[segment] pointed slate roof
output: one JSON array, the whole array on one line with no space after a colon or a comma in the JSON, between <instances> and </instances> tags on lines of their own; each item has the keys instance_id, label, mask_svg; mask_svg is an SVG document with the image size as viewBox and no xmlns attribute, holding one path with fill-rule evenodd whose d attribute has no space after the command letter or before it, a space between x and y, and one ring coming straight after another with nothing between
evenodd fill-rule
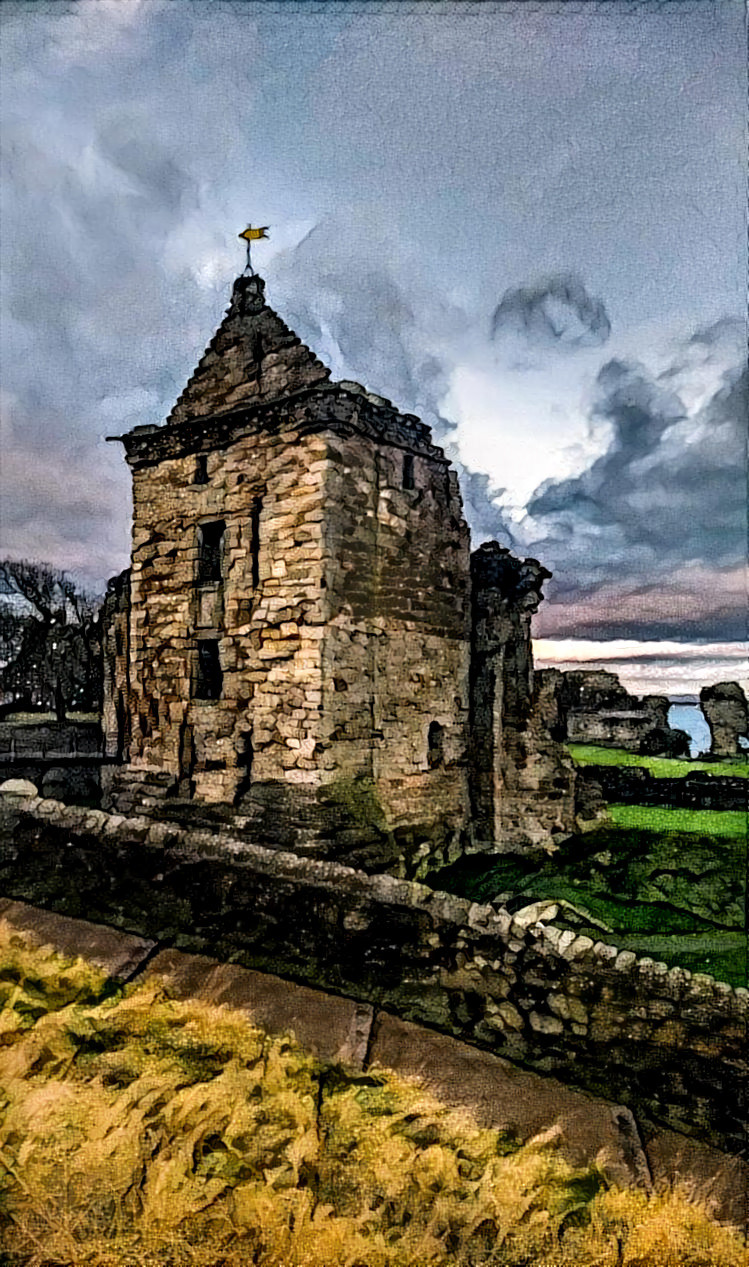
<instances>
[{"instance_id":1,"label":"pointed slate roof","mask_svg":"<svg viewBox=\"0 0 749 1267\"><path fill-rule=\"evenodd\" d=\"M256 275L242 275L235 280L230 306L224 319L167 419L168 423L180 423L188 419L223 413L244 404L256 404L278 398L329 379L330 372L264 301L264 280Z\"/></svg>"}]
</instances>

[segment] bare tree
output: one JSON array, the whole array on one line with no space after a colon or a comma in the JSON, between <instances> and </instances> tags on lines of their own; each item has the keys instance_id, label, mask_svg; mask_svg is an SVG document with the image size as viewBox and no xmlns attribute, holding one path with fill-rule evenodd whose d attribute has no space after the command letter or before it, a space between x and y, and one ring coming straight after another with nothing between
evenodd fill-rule
<instances>
[{"instance_id":1,"label":"bare tree","mask_svg":"<svg viewBox=\"0 0 749 1267\"><path fill-rule=\"evenodd\" d=\"M65 572L37 562L0 560L0 687L6 700L22 707L53 708L59 721L63 721L69 711L99 709L101 690L101 654L98 615L100 600L81 590Z\"/></svg>"}]
</instances>

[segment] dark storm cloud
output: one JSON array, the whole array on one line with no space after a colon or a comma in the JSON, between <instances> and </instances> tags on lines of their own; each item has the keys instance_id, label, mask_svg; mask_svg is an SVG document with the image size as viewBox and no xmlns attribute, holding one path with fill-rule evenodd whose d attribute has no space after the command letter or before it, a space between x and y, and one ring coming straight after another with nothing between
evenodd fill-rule
<instances>
[{"instance_id":1,"label":"dark storm cloud","mask_svg":"<svg viewBox=\"0 0 749 1267\"><path fill-rule=\"evenodd\" d=\"M96 586L127 560L129 532L129 477L120 451L103 437L166 416L221 309L214 290L197 284L187 249L180 254L177 234L206 213L211 171L237 154L237 129L228 124L227 85L251 65L254 25L248 21L240 32L218 12L208 41L173 6L108 4L105 0L44 13L44 7L8 7L3 15L3 420L3 552L38 557L76 572ZM210 230L197 235L195 256L217 246ZM185 75L180 57L193 61L199 53L200 80ZM245 116L252 112L252 93L242 98Z\"/></svg>"},{"instance_id":2,"label":"dark storm cloud","mask_svg":"<svg viewBox=\"0 0 749 1267\"><path fill-rule=\"evenodd\" d=\"M505 491L494 486L488 476L482 473L470 470L463 465L459 459L454 459L453 463L458 471L465 516L471 528L472 547L475 548L485 540L494 539L511 548L516 546L515 539L505 520L496 500Z\"/></svg>"},{"instance_id":3,"label":"dark storm cloud","mask_svg":"<svg viewBox=\"0 0 749 1267\"><path fill-rule=\"evenodd\" d=\"M457 465L456 434L471 440L471 416L445 417L454 369L511 351L522 365L575 374L608 335L607 311L562 264L592 278L624 331L729 308L738 292L734 260L744 241L737 141L744 70L730 5L677 16L636 5L640 16L526 16L524 5L466 23L459 6L431 15L356 17L278 6L89 0L61 5L0 5L4 147L3 200L3 547L103 578L127 562L130 481L120 451L102 436L164 419L221 318L233 276L243 263L235 235L248 217L260 217L294 240L298 226L337 211L299 250L265 268L270 301L342 378L353 378L425 419ZM670 610L692 612L714 576L728 577L734 564L705 562L707 538L717 560L736 554L718 540L734 514L736 488L722 461L737 382L727 377L698 412L706 427L713 408L714 443L679 431L695 420L681 380L713 365L725 331L697 332L659 379L624 367L599 382L598 420L611 428L612 450L588 476L539 490L533 527L518 547L555 567L557 593L619 611L628 592L643 623L658 616L644 589L650 576L679 578ZM510 540L490 477L458 468L474 537ZM485 464L503 484L501 435ZM490 342L487 316L496 305L496 338ZM501 276L514 284L497 306ZM604 591L613 571L618 590Z\"/></svg>"},{"instance_id":4,"label":"dark storm cloud","mask_svg":"<svg viewBox=\"0 0 749 1267\"><path fill-rule=\"evenodd\" d=\"M577 478L545 482L529 502L525 532L534 550L556 572L549 595L568 608L567 623L580 633L596 627L601 637L668 636L694 622L701 626L704 637L742 637L746 629L746 594L736 579L746 559L746 470L747 370L744 358L725 365L726 352L735 355L740 323L725 321L696 332L675 355L673 363L656 377L640 365L611 360L599 372L590 416L612 428L608 450ZM697 373L703 386L699 405L690 411L685 399Z\"/></svg>"},{"instance_id":5,"label":"dark storm cloud","mask_svg":"<svg viewBox=\"0 0 749 1267\"><path fill-rule=\"evenodd\" d=\"M424 305L394 275L395 270L380 262L387 257L385 229L364 216L360 223L348 216L332 216L314 227L297 246L276 256L267 270L274 301L297 333L331 364L337 377L360 380L367 389L390 399L401 409L436 414L439 395L447 388L448 374L441 360L420 345L425 319ZM419 317L414 312L418 301Z\"/></svg>"},{"instance_id":6,"label":"dark storm cloud","mask_svg":"<svg viewBox=\"0 0 749 1267\"><path fill-rule=\"evenodd\" d=\"M500 345L507 344L536 349L556 349L567 351L604 344L609 338L612 326L602 300L591 297L581 279L572 273L559 273L530 285L506 290L493 314L490 329L491 338Z\"/></svg>"}]
</instances>

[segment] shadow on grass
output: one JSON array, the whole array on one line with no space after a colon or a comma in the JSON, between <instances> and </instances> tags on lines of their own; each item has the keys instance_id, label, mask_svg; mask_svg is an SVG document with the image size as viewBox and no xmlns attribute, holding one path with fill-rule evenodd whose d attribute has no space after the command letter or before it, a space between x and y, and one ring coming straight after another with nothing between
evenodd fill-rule
<instances>
[{"instance_id":1,"label":"shadow on grass","mask_svg":"<svg viewBox=\"0 0 749 1267\"><path fill-rule=\"evenodd\" d=\"M745 884L747 856L746 816L735 812L672 810L657 807L611 806L611 824L568 840L552 855L475 855L467 857L429 877L430 884L478 902L500 901L513 910L543 898L562 904L555 922L665 962L708 973L734 985L747 984L747 951L745 929Z\"/></svg>"}]
</instances>

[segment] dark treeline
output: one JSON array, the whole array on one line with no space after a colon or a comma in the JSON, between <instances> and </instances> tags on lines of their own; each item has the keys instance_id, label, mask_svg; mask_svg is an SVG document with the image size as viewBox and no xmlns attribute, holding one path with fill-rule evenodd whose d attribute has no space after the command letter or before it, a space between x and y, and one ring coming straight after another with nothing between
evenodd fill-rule
<instances>
[{"instance_id":1,"label":"dark treeline","mask_svg":"<svg viewBox=\"0 0 749 1267\"><path fill-rule=\"evenodd\" d=\"M101 600L83 590L63 571L42 563L27 560L13 561L0 559L0 716L15 711L53 711L60 722L72 711L98 711L101 705L101 645L99 616Z\"/></svg>"}]
</instances>

